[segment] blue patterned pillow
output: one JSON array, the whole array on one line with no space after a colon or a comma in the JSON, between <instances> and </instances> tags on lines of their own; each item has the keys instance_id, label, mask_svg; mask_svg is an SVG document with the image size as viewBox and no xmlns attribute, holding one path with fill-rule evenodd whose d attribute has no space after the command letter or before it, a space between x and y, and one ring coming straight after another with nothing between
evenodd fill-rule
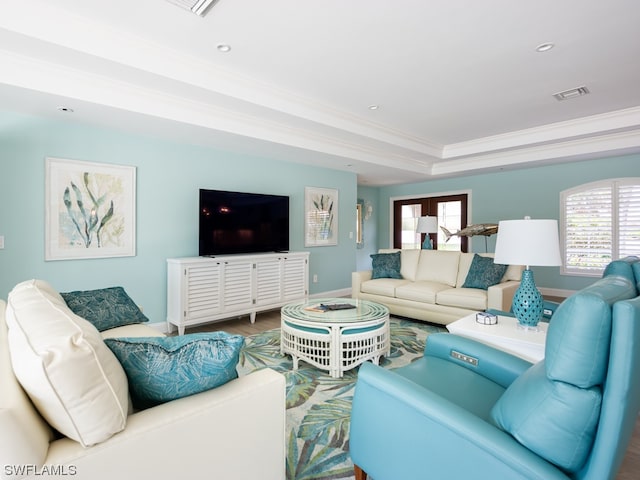
<instances>
[{"instance_id":1,"label":"blue patterned pillow","mask_svg":"<svg viewBox=\"0 0 640 480\"><path fill-rule=\"evenodd\" d=\"M215 388L237 377L236 367L245 338L240 335L232 335L225 332L213 332L182 335L173 337L133 337L105 339L105 342L117 357L124 369L128 379L133 405L137 408L141 409Z\"/></svg>"},{"instance_id":2,"label":"blue patterned pillow","mask_svg":"<svg viewBox=\"0 0 640 480\"><path fill-rule=\"evenodd\" d=\"M126 325L147 322L148 318L144 315L122 287L111 287L108 288L84 291L74 291L61 294L68 306L74 313L90 322L100 331Z\"/></svg>"},{"instance_id":3,"label":"blue patterned pillow","mask_svg":"<svg viewBox=\"0 0 640 480\"><path fill-rule=\"evenodd\" d=\"M372 262L372 279L381 278L390 278L401 279L402 277L400 271L401 265L400 252L393 252L395 253L375 254L371 254Z\"/></svg>"},{"instance_id":4,"label":"blue patterned pillow","mask_svg":"<svg viewBox=\"0 0 640 480\"><path fill-rule=\"evenodd\" d=\"M462 286L464 288L488 289L489 286L499 284L508 266L507 265L495 264L491 257L485 257L475 254L468 273Z\"/></svg>"}]
</instances>

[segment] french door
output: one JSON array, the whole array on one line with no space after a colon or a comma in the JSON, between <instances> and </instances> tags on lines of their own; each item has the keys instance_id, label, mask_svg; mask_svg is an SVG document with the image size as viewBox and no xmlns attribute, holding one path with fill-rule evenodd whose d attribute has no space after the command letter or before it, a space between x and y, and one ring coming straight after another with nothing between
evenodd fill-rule
<instances>
[{"instance_id":1,"label":"french door","mask_svg":"<svg viewBox=\"0 0 640 480\"><path fill-rule=\"evenodd\" d=\"M429 235L433 241L434 249L468 252L468 237L452 236L448 238L441 226L453 234L467 225L467 194L395 200L393 206L393 247L410 249L415 248L421 248L425 234L416 233L417 219L422 216L438 216L438 232Z\"/></svg>"}]
</instances>

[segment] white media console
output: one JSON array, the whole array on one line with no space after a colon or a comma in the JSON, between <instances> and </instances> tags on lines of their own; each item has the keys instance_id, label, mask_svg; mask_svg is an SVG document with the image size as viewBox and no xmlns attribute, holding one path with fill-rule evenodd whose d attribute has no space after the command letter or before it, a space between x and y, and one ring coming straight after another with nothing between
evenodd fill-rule
<instances>
[{"instance_id":1,"label":"white media console","mask_svg":"<svg viewBox=\"0 0 640 480\"><path fill-rule=\"evenodd\" d=\"M309 270L308 260L310 252L291 252L285 253L244 254L210 257L168 258L167 303L167 322L169 332L176 326L180 335L184 334L185 328L199 324L217 321L248 314L253 324L257 312L278 308L291 301L308 298Z\"/></svg>"}]
</instances>

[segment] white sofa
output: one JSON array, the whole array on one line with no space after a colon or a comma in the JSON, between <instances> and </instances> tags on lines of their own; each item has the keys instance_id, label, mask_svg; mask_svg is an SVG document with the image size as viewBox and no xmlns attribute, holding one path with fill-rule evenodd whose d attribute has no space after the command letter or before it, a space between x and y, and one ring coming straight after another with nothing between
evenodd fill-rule
<instances>
[{"instance_id":1,"label":"white sofa","mask_svg":"<svg viewBox=\"0 0 640 480\"><path fill-rule=\"evenodd\" d=\"M133 413L130 407L124 409L126 424L121 431L91 446L86 446L55 431L43 417L19 382L12 366L13 335L9 333L7 316L13 314L6 302L0 300L0 460L0 478L74 478L91 480L152 478L156 479L203 478L243 479L252 478L282 480L285 476L285 381L282 375L272 370L266 369L232 380L220 387ZM123 326L102 332L103 337L142 336L162 335L152 328L141 324ZM80 338L95 335L87 330L68 340L73 344ZM53 302L58 312L62 309L59 303ZM59 352L50 351L53 360Z\"/></svg>"},{"instance_id":2,"label":"white sofa","mask_svg":"<svg viewBox=\"0 0 640 480\"><path fill-rule=\"evenodd\" d=\"M386 305L392 314L445 325L474 312L492 309L508 311L511 307L512 298L519 285L523 266L508 266L500 282L485 289L463 287L475 254L450 251L410 249L397 250L391 249L381 249L379 253L401 252L401 278L372 278L372 270L352 272L352 297L372 301ZM478 254L483 257L492 257L492 254Z\"/></svg>"}]
</instances>

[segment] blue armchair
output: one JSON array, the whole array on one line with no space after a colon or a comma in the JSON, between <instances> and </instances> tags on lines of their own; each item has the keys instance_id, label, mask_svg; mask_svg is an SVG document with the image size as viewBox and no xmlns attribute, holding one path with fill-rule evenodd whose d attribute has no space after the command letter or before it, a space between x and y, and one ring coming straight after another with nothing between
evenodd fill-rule
<instances>
[{"instance_id":1,"label":"blue armchair","mask_svg":"<svg viewBox=\"0 0 640 480\"><path fill-rule=\"evenodd\" d=\"M614 478L620 466L640 409L640 300L633 271L630 267L623 275L617 270L565 300L554 314L547 335L545 359L535 365L472 340L446 333L429 335L423 358L405 367L390 371L368 363L360 366L351 415L350 449L357 480L365 480L367 473L375 480L415 479L419 478L582 479L604 480Z\"/></svg>"}]
</instances>

